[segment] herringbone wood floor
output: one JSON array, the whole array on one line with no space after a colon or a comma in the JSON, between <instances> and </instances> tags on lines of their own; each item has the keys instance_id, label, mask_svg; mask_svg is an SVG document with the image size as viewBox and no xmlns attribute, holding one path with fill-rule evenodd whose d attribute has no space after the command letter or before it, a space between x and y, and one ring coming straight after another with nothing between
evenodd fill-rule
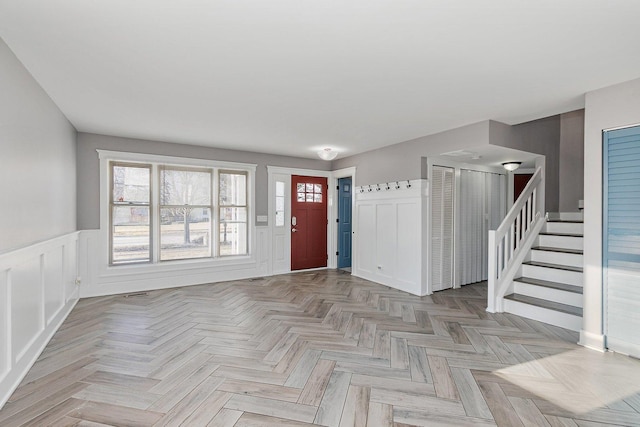
<instances>
[{"instance_id":1,"label":"herringbone wood floor","mask_svg":"<svg viewBox=\"0 0 640 427\"><path fill-rule=\"evenodd\" d=\"M511 315L485 313L486 285L478 284L419 298L336 271L322 271L149 292L147 296L105 297L81 300L0 414L0 425L83 425L294 426L314 424L327 426L488 425L592 426L601 424L640 425L640 362L620 355L599 353L576 346L577 334Z\"/></svg>"}]
</instances>

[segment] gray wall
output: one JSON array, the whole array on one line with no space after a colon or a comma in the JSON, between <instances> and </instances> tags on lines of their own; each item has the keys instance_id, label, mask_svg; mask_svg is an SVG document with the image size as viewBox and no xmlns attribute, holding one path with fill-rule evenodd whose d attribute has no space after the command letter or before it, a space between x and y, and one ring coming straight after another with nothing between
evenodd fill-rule
<instances>
[{"instance_id":1,"label":"gray wall","mask_svg":"<svg viewBox=\"0 0 640 427\"><path fill-rule=\"evenodd\" d=\"M486 146L489 142L489 120L428 136L423 137L378 149L333 161L333 170L357 166L356 181L357 186L404 180L427 178L423 160L424 157L439 155L443 153L463 149L469 149L475 146Z\"/></svg>"},{"instance_id":2,"label":"gray wall","mask_svg":"<svg viewBox=\"0 0 640 427\"><path fill-rule=\"evenodd\" d=\"M76 156L75 145L76 131L49 97L19 61L4 42L0 39L0 197L0 252L25 246L76 230Z\"/></svg>"},{"instance_id":3,"label":"gray wall","mask_svg":"<svg viewBox=\"0 0 640 427\"><path fill-rule=\"evenodd\" d=\"M99 229L99 196L100 192L99 183L99 162L97 149L138 153L184 157L257 164L256 177L256 215L266 215L268 211L268 184L267 165L318 170L331 170L331 162L320 160L281 156L180 144L83 133L78 133L77 143L78 163L77 179L78 183L78 229Z\"/></svg>"},{"instance_id":4,"label":"gray wall","mask_svg":"<svg viewBox=\"0 0 640 427\"><path fill-rule=\"evenodd\" d=\"M512 126L510 131L505 130L502 126L497 126L496 138L492 138L491 144L521 150L546 156L545 193L546 212L557 212L559 208L559 169L560 159L560 115L541 119ZM496 122L491 122L493 127Z\"/></svg>"},{"instance_id":5,"label":"gray wall","mask_svg":"<svg viewBox=\"0 0 640 427\"><path fill-rule=\"evenodd\" d=\"M566 113L560 116L561 122L560 126L559 181L559 207L561 212L573 212L578 211L578 201L584 199L584 110L577 110L577 111Z\"/></svg>"}]
</instances>

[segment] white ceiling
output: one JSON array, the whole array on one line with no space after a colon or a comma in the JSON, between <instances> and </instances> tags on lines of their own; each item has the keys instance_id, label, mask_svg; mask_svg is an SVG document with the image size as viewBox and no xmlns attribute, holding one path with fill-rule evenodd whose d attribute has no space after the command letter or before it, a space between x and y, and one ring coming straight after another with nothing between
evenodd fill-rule
<instances>
[{"instance_id":1,"label":"white ceiling","mask_svg":"<svg viewBox=\"0 0 640 427\"><path fill-rule=\"evenodd\" d=\"M584 107L584 92L640 77L640 1L615 0L187 0L0 0L0 35L79 131L308 157L314 157L317 149L328 146L340 150L342 157L487 119L513 124Z\"/></svg>"}]
</instances>

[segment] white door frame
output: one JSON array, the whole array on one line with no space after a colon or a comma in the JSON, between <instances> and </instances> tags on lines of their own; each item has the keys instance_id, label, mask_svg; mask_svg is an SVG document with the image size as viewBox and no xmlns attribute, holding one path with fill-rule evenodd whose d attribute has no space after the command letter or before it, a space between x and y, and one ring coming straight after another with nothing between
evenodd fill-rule
<instances>
[{"instance_id":1,"label":"white door frame","mask_svg":"<svg viewBox=\"0 0 640 427\"><path fill-rule=\"evenodd\" d=\"M337 190L339 178L352 177L352 188L355 188L356 171L356 167L350 167L333 171L329 184L332 196L329 200L329 213L328 217L329 221L328 234L329 232L328 245L329 257L328 268L337 268L338 235L338 228L337 224L338 214L338 201L339 195ZM355 228L355 215L352 213L352 272L356 254L356 240L354 232ZM355 213L355 193L353 190L351 199L352 207L352 212Z\"/></svg>"},{"instance_id":2,"label":"white door frame","mask_svg":"<svg viewBox=\"0 0 640 427\"><path fill-rule=\"evenodd\" d=\"M288 177L290 189L292 175L319 177L323 177L327 178L328 189L327 192L327 216L328 220L327 233L327 254L335 253L335 248L337 244L335 221L337 217L337 204L336 193L332 171L326 171L307 169L292 168L273 166L267 166L268 174L268 223L270 240L269 269L269 274L283 274L291 272L291 268L290 261L286 272L283 268L276 269L274 265L274 256L273 246L275 230L275 175L283 175ZM285 223L287 226L286 237L288 242L289 260L291 252L291 229L290 224L291 202L291 190L285 196ZM327 268L336 268L336 262L337 258L333 256L328 256L327 263Z\"/></svg>"},{"instance_id":3,"label":"white door frame","mask_svg":"<svg viewBox=\"0 0 640 427\"><path fill-rule=\"evenodd\" d=\"M461 192L460 185L460 170L465 169L502 175L508 175L502 167L471 164L434 156L426 159L429 194L429 202L427 208L428 222L427 220L428 240L430 242L431 236L431 194L432 172L433 166L440 166L449 167L454 169L454 240L453 246L454 250L453 265L453 289L457 289L461 287L461 279L458 270L458 266L460 262L459 248L460 234L460 196ZM432 257L430 243L427 245L427 253L429 273L427 276L427 290L432 293L431 269ZM513 194L513 179L511 176L511 194ZM508 197L508 194L504 196Z\"/></svg>"}]
</instances>

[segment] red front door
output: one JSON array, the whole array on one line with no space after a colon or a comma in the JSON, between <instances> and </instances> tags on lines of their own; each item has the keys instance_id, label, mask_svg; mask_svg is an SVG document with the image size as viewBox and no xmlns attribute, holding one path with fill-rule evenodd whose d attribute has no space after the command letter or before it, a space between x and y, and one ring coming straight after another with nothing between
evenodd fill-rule
<instances>
[{"instance_id":1,"label":"red front door","mask_svg":"<svg viewBox=\"0 0 640 427\"><path fill-rule=\"evenodd\" d=\"M319 177L298 176L292 175L292 187L291 238L291 270L297 270L323 267L327 267L327 178Z\"/></svg>"}]
</instances>

